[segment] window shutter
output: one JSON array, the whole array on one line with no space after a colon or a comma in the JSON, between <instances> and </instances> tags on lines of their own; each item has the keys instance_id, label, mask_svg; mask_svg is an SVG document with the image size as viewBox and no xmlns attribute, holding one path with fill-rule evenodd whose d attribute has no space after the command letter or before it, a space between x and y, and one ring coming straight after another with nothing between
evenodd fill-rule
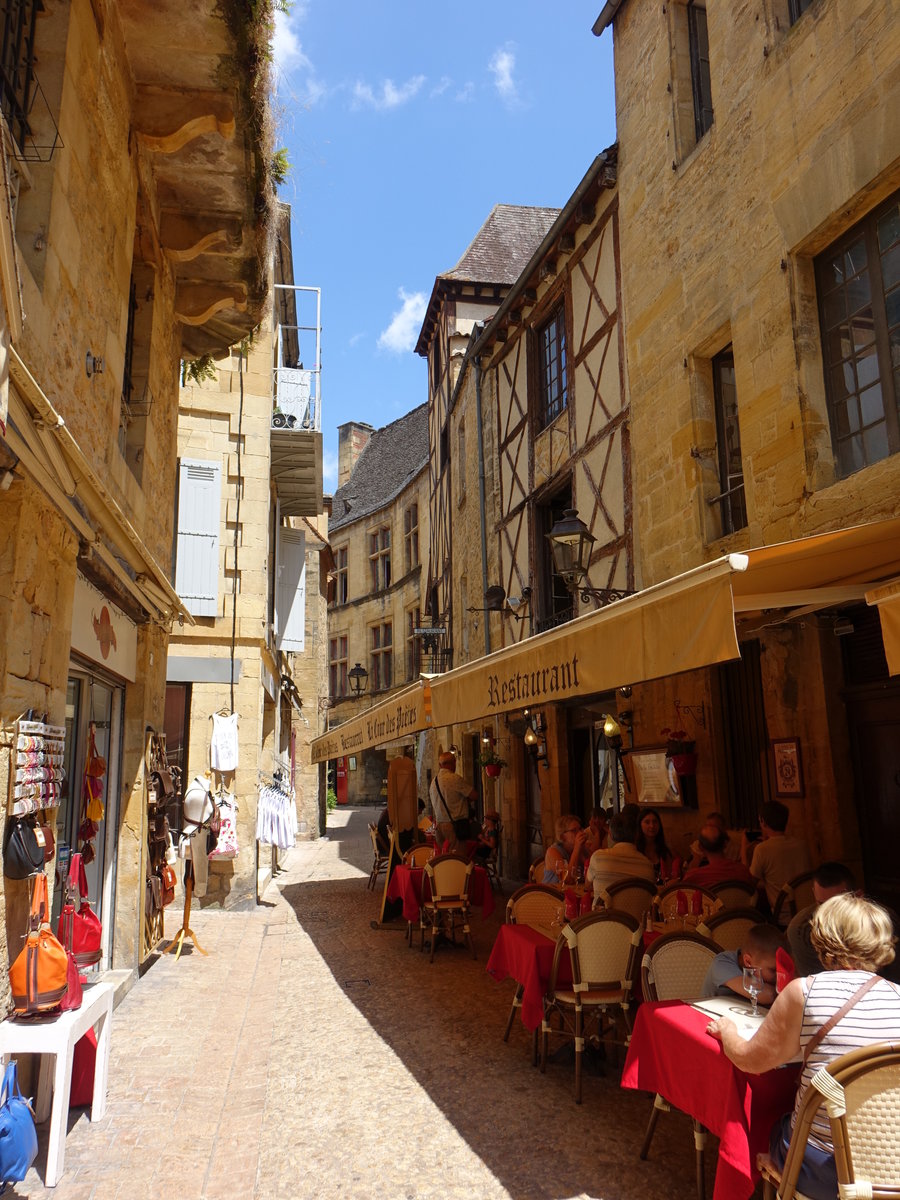
<instances>
[{"instance_id":1,"label":"window shutter","mask_svg":"<svg viewBox=\"0 0 900 1200\"><path fill-rule=\"evenodd\" d=\"M302 652L305 647L305 601L306 583L305 560L305 536L302 531L285 527L279 527L276 551L275 626L276 649L285 651Z\"/></svg>"},{"instance_id":2,"label":"window shutter","mask_svg":"<svg viewBox=\"0 0 900 1200\"><path fill-rule=\"evenodd\" d=\"M195 616L216 616L218 608L219 546L221 494L221 463L194 460L182 458L179 467L179 493L175 588L188 611Z\"/></svg>"}]
</instances>

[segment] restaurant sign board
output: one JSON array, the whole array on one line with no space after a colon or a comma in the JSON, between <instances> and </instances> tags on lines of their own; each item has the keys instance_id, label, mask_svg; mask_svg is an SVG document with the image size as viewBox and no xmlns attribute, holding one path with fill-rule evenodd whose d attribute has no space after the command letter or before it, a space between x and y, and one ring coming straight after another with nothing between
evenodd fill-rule
<instances>
[{"instance_id":1,"label":"restaurant sign board","mask_svg":"<svg viewBox=\"0 0 900 1200\"><path fill-rule=\"evenodd\" d=\"M317 763L360 752L372 747L407 738L430 726L430 686L427 681L420 681L315 739L311 745L311 763Z\"/></svg>"}]
</instances>

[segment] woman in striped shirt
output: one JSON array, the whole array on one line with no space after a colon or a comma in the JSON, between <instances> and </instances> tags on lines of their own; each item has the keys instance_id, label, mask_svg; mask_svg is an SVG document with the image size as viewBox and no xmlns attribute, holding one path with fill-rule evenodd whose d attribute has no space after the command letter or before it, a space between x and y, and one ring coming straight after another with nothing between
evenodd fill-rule
<instances>
[{"instance_id":1,"label":"woman in striped shirt","mask_svg":"<svg viewBox=\"0 0 900 1200\"><path fill-rule=\"evenodd\" d=\"M730 1019L724 1017L710 1023L707 1032L722 1041L724 1051L740 1070L758 1075L798 1057L832 1016L883 966L894 960L894 939L891 919L885 910L873 902L848 892L825 901L815 912L810 931L811 941L825 969L821 974L792 980L779 995L755 1037L745 1042ZM880 978L817 1043L804 1063L793 1112L777 1122L771 1134L770 1153L777 1166L783 1166L794 1121L813 1074L824 1064L857 1047L893 1039L900 1024L900 992L892 983ZM824 1107L820 1107L813 1122L797 1188L814 1200L834 1200L838 1192L830 1127Z\"/></svg>"}]
</instances>

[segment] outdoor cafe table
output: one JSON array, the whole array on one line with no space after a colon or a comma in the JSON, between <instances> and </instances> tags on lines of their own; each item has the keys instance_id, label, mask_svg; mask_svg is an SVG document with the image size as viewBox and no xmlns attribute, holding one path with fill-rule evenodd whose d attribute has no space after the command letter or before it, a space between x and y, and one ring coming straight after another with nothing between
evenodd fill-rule
<instances>
[{"instance_id":1,"label":"outdoor cafe table","mask_svg":"<svg viewBox=\"0 0 900 1200\"><path fill-rule=\"evenodd\" d=\"M504 924L499 930L487 966L488 973L498 981L511 977L522 987L521 1018L528 1031L533 1031L540 1026L543 1015L543 998L549 982L558 930L548 928L544 930L524 924ZM560 963L560 978L570 978L569 963Z\"/></svg>"},{"instance_id":2,"label":"outdoor cafe table","mask_svg":"<svg viewBox=\"0 0 900 1200\"><path fill-rule=\"evenodd\" d=\"M399 864L394 868L388 888L387 900L401 900L403 905L402 913L405 920L414 924L418 924L424 883L424 868L414 868L404 864ZM493 893L487 873L484 868L476 866L473 871L469 891L470 904L474 907L480 905L483 918L487 918L494 910L495 905ZM428 884L428 895L430 898L430 884Z\"/></svg>"},{"instance_id":3,"label":"outdoor cafe table","mask_svg":"<svg viewBox=\"0 0 900 1200\"><path fill-rule=\"evenodd\" d=\"M705 1032L711 1017L681 1001L644 1002L638 1010L620 1085L660 1094L664 1099L699 1122L720 1139L718 1161L713 1200L748 1200L755 1187L757 1153L767 1149L771 1125L793 1106L799 1068L797 1063L756 1076L739 1071L724 1054L720 1043Z\"/></svg>"}]
</instances>

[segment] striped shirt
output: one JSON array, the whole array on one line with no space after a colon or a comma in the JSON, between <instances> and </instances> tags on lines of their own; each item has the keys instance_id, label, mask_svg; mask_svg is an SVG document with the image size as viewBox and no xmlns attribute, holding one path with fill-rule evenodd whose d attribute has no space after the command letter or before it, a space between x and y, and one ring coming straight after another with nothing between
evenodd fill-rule
<instances>
[{"instance_id":1,"label":"striped shirt","mask_svg":"<svg viewBox=\"0 0 900 1200\"><path fill-rule=\"evenodd\" d=\"M900 991L887 980L879 980L825 1036L814 1049L802 1071L791 1123L792 1127L811 1079L818 1069L843 1054L857 1048L895 1038L900 1024ZM815 1033L838 1011L869 977L869 971L828 970L802 980L806 995L800 1037L801 1048L805 1048ZM817 1111L810 1132L810 1141L828 1154L834 1151L827 1111L823 1104Z\"/></svg>"}]
</instances>

